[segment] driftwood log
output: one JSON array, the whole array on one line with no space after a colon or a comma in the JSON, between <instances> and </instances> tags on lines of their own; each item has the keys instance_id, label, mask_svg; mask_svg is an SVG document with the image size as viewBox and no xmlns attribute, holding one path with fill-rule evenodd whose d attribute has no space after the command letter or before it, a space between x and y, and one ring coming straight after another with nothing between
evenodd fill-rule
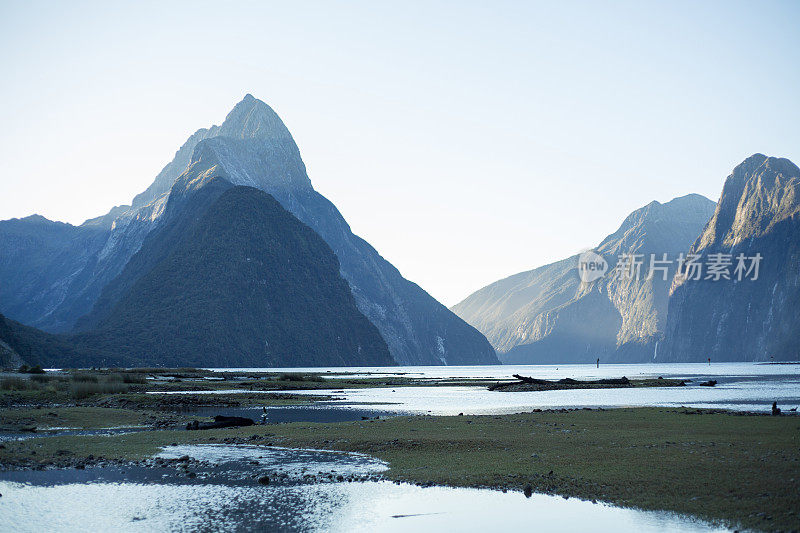
<instances>
[{"instance_id":1,"label":"driftwood log","mask_svg":"<svg viewBox=\"0 0 800 533\"><path fill-rule=\"evenodd\" d=\"M550 384L577 385L588 384L617 385L628 385L630 382L627 377L603 379L592 381L582 381L569 378L564 378L556 381L537 379L516 374L511 376L523 383L543 385Z\"/></svg>"},{"instance_id":2,"label":"driftwood log","mask_svg":"<svg viewBox=\"0 0 800 533\"><path fill-rule=\"evenodd\" d=\"M256 423L252 419L243 417L233 417L218 415L214 417L214 422L200 422L195 420L187 424L186 430L201 430L234 427L252 426Z\"/></svg>"},{"instance_id":3,"label":"driftwood log","mask_svg":"<svg viewBox=\"0 0 800 533\"><path fill-rule=\"evenodd\" d=\"M633 385L628 378L624 376L620 378L609 378L589 381L577 380L570 378L565 378L557 380L548 380L540 379L514 374L513 377L519 381L513 382L499 382L489 386L489 390L530 390L528 389L519 389L520 386L531 386L531 390L558 390L578 388L601 388L605 386L612 388L632 387Z\"/></svg>"}]
</instances>

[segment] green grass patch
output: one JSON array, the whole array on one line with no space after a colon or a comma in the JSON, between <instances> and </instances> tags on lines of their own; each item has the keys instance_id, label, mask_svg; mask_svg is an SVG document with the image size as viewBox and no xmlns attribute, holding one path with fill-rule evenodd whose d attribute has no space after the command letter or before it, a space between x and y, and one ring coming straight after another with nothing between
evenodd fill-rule
<instances>
[{"instance_id":1,"label":"green grass patch","mask_svg":"<svg viewBox=\"0 0 800 533\"><path fill-rule=\"evenodd\" d=\"M113 409L94 407L55 407L50 409L40 408L21 408L5 409L0 416L0 428L11 429L18 427L35 427L39 430L62 427L84 429L97 429L115 427L126 427L144 425L152 418L152 413L139 410Z\"/></svg>"}]
</instances>

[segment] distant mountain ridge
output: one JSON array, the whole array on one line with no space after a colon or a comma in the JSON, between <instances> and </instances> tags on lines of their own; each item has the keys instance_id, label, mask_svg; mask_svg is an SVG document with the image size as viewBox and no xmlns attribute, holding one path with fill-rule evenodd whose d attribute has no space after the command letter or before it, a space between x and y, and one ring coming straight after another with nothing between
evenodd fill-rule
<instances>
[{"instance_id":1,"label":"distant mountain ridge","mask_svg":"<svg viewBox=\"0 0 800 533\"><path fill-rule=\"evenodd\" d=\"M92 284L92 274L98 263L98 256L109 237L109 230L96 225L78 226L50 221L38 215L34 215L20 219L0 221L0 311L26 324L39 324L46 322L56 325L63 325L61 309L67 308L86 313L92 306L92 298L85 296L85 289Z\"/></svg>"},{"instance_id":2,"label":"distant mountain ridge","mask_svg":"<svg viewBox=\"0 0 800 533\"><path fill-rule=\"evenodd\" d=\"M16 261L0 263L0 279L32 279L27 285L12 287L0 301L0 310L29 324L56 332L68 332L76 326L82 332L100 324L123 294L121 283L111 283L121 274L152 232L169 223L165 213L173 195L185 195L201 187L213 178L222 178L234 185L250 186L271 194L289 211L316 231L330 246L338 258L342 275L348 282L358 308L377 327L388 346L393 359L403 364L494 364L498 362L493 349L482 335L428 295L425 291L405 279L367 243L353 234L335 206L313 189L298 149L285 125L270 107L248 94L228 115L222 125L200 130L190 137L148 189L134 199L131 206L118 206L105 215L68 230L88 243L81 247L66 247L60 260L54 261L51 254L44 254L48 264L55 263L48 271L32 268L27 258L36 257L35 240L59 240L29 224L23 224L31 235L28 245L19 247ZM13 221L0 222L0 251L14 238Z\"/></svg>"},{"instance_id":3,"label":"distant mountain ridge","mask_svg":"<svg viewBox=\"0 0 800 533\"><path fill-rule=\"evenodd\" d=\"M577 272L578 255L498 281L476 292L451 309L483 332L501 354L503 362L523 364L534 363L593 362L596 357L625 362L651 360L665 324L669 286L677 265L671 265L665 281L659 275L647 280L649 268L646 264L639 279L607 276L592 282L581 282ZM605 238L595 250L614 268L620 254L666 254L673 258L689 248L713 212L714 202L695 194L677 198L664 204L653 202L631 213L616 232Z\"/></svg>"}]
</instances>

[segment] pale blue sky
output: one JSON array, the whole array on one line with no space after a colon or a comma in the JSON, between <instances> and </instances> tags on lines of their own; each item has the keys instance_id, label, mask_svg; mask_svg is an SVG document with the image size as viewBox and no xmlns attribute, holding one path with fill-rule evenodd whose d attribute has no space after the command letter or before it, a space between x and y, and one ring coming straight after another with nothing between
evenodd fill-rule
<instances>
[{"instance_id":1,"label":"pale blue sky","mask_svg":"<svg viewBox=\"0 0 800 533\"><path fill-rule=\"evenodd\" d=\"M338 206L353 228L410 278L449 306L495 279L558 259L596 244L615 229L628 212L655 199L661 201L695 191L716 200L731 167L756 151L800 161L800 2L292 2L268 3L218 2L0 2L0 162L0 220L35 213L76 224L126 202L146 187L191 132L222 120L230 108L248 92L272 105L295 136L315 187Z\"/></svg>"}]
</instances>

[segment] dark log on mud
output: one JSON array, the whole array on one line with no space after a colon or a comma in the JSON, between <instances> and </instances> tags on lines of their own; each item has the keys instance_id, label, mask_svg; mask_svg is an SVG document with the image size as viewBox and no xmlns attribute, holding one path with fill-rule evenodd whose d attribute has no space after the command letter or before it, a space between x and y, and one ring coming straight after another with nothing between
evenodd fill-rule
<instances>
[{"instance_id":1,"label":"dark log on mud","mask_svg":"<svg viewBox=\"0 0 800 533\"><path fill-rule=\"evenodd\" d=\"M523 383L541 385L545 385L557 383L563 385L576 385L589 384L612 385L629 385L630 383L629 379L624 376L620 378L609 378L592 381L583 381L570 378L565 378L555 381L539 379L523 376L518 374L514 374L513 377Z\"/></svg>"},{"instance_id":2,"label":"dark log on mud","mask_svg":"<svg viewBox=\"0 0 800 533\"><path fill-rule=\"evenodd\" d=\"M631 382L627 377L623 376L622 378L618 378L602 379L598 380L597 383L607 385L627 385Z\"/></svg>"},{"instance_id":3,"label":"dark log on mud","mask_svg":"<svg viewBox=\"0 0 800 533\"><path fill-rule=\"evenodd\" d=\"M666 380L662 378L654 379L640 379L632 381L624 376L620 378L607 378L596 380L578 380L570 378L564 378L557 380L543 380L516 374L512 376L518 381L494 383L487 388L492 391L516 391L521 392L530 391L609 388L646 387L685 386L685 381L672 379Z\"/></svg>"},{"instance_id":4,"label":"dark log on mud","mask_svg":"<svg viewBox=\"0 0 800 533\"><path fill-rule=\"evenodd\" d=\"M201 430L234 427L252 426L256 423L252 419L243 417L232 417L220 415L214 416L214 422L200 422L196 420L189 423L186 428L188 430Z\"/></svg>"},{"instance_id":5,"label":"dark log on mud","mask_svg":"<svg viewBox=\"0 0 800 533\"><path fill-rule=\"evenodd\" d=\"M530 377L522 376L518 374L511 375L522 382L532 384L544 384L551 383L551 381L545 380L537 379Z\"/></svg>"}]
</instances>

